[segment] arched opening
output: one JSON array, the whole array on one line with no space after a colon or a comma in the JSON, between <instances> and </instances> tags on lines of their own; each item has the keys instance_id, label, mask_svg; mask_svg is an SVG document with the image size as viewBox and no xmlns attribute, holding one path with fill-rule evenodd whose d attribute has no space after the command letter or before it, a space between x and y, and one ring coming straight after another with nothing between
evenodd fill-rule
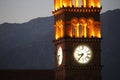
<instances>
[{"instance_id":1,"label":"arched opening","mask_svg":"<svg viewBox=\"0 0 120 80\"><path fill-rule=\"evenodd\" d=\"M72 4L75 8L76 4L75 6L76 3L75 0L72 0Z\"/></svg>"},{"instance_id":2,"label":"arched opening","mask_svg":"<svg viewBox=\"0 0 120 80\"><path fill-rule=\"evenodd\" d=\"M71 21L72 31L72 36L75 37L79 37L79 31L78 27L79 27L78 19L77 18L73 18Z\"/></svg>"},{"instance_id":3,"label":"arched opening","mask_svg":"<svg viewBox=\"0 0 120 80\"><path fill-rule=\"evenodd\" d=\"M55 29L55 38L56 40L59 39L60 36L58 35L60 34L59 29L60 31L59 26L58 27L56 22Z\"/></svg>"},{"instance_id":4,"label":"arched opening","mask_svg":"<svg viewBox=\"0 0 120 80\"><path fill-rule=\"evenodd\" d=\"M62 5L65 7L71 7L72 5L72 0L62 0Z\"/></svg>"},{"instance_id":5,"label":"arched opening","mask_svg":"<svg viewBox=\"0 0 120 80\"><path fill-rule=\"evenodd\" d=\"M79 23L81 27L81 29L82 29L80 33L81 33L80 36L85 37L87 36L87 30L86 26L87 28L86 18L81 18L79 21Z\"/></svg>"},{"instance_id":6,"label":"arched opening","mask_svg":"<svg viewBox=\"0 0 120 80\"><path fill-rule=\"evenodd\" d=\"M86 0L82 0L82 6L85 7L86 7Z\"/></svg>"},{"instance_id":7,"label":"arched opening","mask_svg":"<svg viewBox=\"0 0 120 80\"><path fill-rule=\"evenodd\" d=\"M63 0L60 0L60 8L62 8L63 4Z\"/></svg>"},{"instance_id":8,"label":"arched opening","mask_svg":"<svg viewBox=\"0 0 120 80\"><path fill-rule=\"evenodd\" d=\"M72 0L72 5L75 7L80 7L82 5L82 1L80 0Z\"/></svg>"},{"instance_id":9,"label":"arched opening","mask_svg":"<svg viewBox=\"0 0 120 80\"><path fill-rule=\"evenodd\" d=\"M95 37L101 38L101 34L100 27L100 22L99 21L95 21L94 23L95 27L94 26Z\"/></svg>"},{"instance_id":10,"label":"arched opening","mask_svg":"<svg viewBox=\"0 0 120 80\"><path fill-rule=\"evenodd\" d=\"M62 38L64 34L63 25L63 21L61 20L59 20L59 24L60 32L60 37Z\"/></svg>"},{"instance_id":11,"label":"arched opening","mask_svg":"<svg viewBox=\"0 0 120 80\"><path fill-rule=\"evenodd\" d=\"M61 20L60 20L56 22L55 27L55 39L58 39L63 37L64 35L63 25L63 21Z\"/></svg>"},{"instance_id":12,"label":"arched opening","mask_svg":"<svg viewBox=\"0 0 120 80\"><path fill-rule=\"evenodd\" d=\"M87 36L90 37L95 37L94 28L94 20L91 18L90 17L87 21L87 33L88 31Z\"/></svg>"},{"instance_id":13,"label":"arched opening","mask_svg":"<svg viewBox=\"0 0 120 80\"><path fill-rule=\"evenodd\" d=\"M100 4L100 0L94 0L94 6L96 7L100 7L101 5Z\"/></svg>"}]
</instances>

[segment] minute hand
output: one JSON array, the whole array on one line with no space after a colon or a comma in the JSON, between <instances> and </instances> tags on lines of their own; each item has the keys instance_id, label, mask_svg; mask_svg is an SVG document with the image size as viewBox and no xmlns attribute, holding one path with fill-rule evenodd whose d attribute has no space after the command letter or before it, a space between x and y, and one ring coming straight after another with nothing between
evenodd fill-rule
<instances>
[{"instance_id":1,"label":"minute hand","mask_svg":"<svg viewBox=\"0 0 120 80\"><path fill-rule=\"evenodd\" d=\"M81 60L79 59L85 54L79 54L80 57L79 56L78 61Z\"/></svg>"}]
</instances>

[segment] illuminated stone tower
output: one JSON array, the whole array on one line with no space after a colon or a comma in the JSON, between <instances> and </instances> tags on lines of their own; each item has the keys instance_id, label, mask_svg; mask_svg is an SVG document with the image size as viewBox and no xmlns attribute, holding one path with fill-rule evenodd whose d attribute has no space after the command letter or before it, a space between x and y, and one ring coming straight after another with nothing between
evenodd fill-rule
<instances>
[{"instance_id":1,"label":"illuminated stone tower","mask_svg":"<svg viewBox=\"0 0 120 80\"><path fill-rule=\"evenodd\" d=\"M55 68L56 73L55 76L55 80L102 80L101 73L102 68L101 63L101 39L100 20L100 13L101 9L100 0L54 0L54 8L53 12L54 18L54 36L55 52L56 70Z\"/></svg>"}]
</instances>

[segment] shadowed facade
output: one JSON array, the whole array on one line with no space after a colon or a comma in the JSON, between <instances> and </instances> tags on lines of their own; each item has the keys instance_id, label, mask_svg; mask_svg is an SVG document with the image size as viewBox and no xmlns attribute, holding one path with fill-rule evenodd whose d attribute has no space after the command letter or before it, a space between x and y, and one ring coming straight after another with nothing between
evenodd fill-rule
<instances>
[{"instance_id":1,"label":"shadowed facade","mask_svg":"<svg viewBox=\"0 0 120 80\"><path fill-rule=\"evenodd\" d=\"M55 54L55 60L56 64L55 75L55 80L102 80L101 72L102 68L101 61L101 38L100 19L100 13L102 8L101 8L100 4L100 0L54 0L54 8L53 12L54 18L54 36Z\"/></svg>"}]
</instances>

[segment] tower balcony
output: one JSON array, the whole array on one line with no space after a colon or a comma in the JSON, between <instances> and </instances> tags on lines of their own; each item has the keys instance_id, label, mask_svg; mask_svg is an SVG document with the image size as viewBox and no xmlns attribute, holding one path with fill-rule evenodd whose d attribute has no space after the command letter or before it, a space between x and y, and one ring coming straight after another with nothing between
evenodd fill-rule
<instances>
[{"instance_id":1,"label":"tower balcony","mask_svg":"<svg viewBox=\"0 0 120 80\"><path fill-rule=\"evenodd\" d=\"M88 13L92 12L96 12L100 13L102 8L101 6L100 8L91 6L92 7L82 7L84 6L80 7L73 7L75 6L69 7L64 7L63 5L63 7L52 12L54 16L55 15L56 15L62 12L84 12Z\"/></svg>"}]
</instances>

